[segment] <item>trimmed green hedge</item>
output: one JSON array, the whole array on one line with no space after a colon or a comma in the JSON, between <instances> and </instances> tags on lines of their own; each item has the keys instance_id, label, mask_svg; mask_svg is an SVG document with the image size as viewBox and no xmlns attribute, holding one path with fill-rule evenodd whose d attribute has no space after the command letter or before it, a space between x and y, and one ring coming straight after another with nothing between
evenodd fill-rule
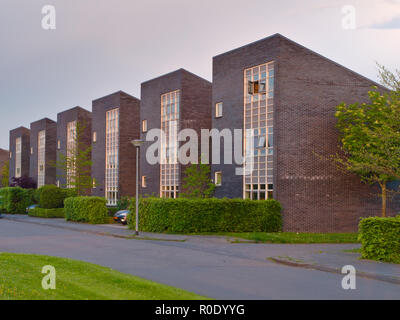
<instances>
[{"instance_id":1,"label":"trimmed green hedge","mask_svg":"<svg viewBox=\"0 0 400 320\"><path fill-rule=\"evenodd\" d=\"M359 239L362 244L361 253L362 251L362 258L388 262L400 263L400 218L399 216L395 218L382 218L374 217L362 219L359 225Z\"/></svg>"},{"instance_id":2,"label":"trimmed green hedge","mask_svg":"<svg viewBox=\"0 0 400 320\"><path fill-rule=\"evenodd\" d=\"M65 217L64 208L42 209L44 208L36 208L29 210L28 215L33 217L50 218L63 218Z\"/></svg>"},{"instance_id":3,"label":"trimmed green hedge","mask_svg":"<svg viewBox=\"0 0 400 320\"><path fill-rule=\"evenodd\" d=\"M62 189L54 185L45 185L38 189L37 193L39 194L39 206L44 209L62 208L66 197L66 192Z\"/></svg>"},{"instance_id":4,"label":"trimmed green hedge","mask_svg":"<svg viewBox=\"0 0 400 320\"><path fill-rule=\"evenodd\" d=\"M119 211L120 210L116 207L107 207L108 213L109 216L112 217L113 217L115 213Z\"/></svg>"},{"instance_id":5,"label":"trimmed green hedge","mask_svg":"<svg viewBox=\"0 0 400 320\"><path fill-rule=\"evenodd\" d=\"M64 203L65 215L66 220L70 221L85 222L93 224L102 224L108 222L108 211L106 205L106 199L99 197L72 197L65 199Z\"/></svg>"},{"instance_id":6,"label":"trimmed green hedge","mask_svg":"<svg viewBox=\"0 0 400 320\"><path fill-rule=\"evenodd\" d=\"M182 198L174 199L150 198L142 198L139 205L140 215L139 225L141 231L162 233L163 232L189 233L204 232L276 232L282 229L281 205L276 200L256 201L237 199L186 199ZM133 200L130 209L131 213L128 218L128 223L131 229L135 228L135 221L134 217L135 209L135 200Z\"/></svg>"},{"instance_id":7,"label":"trimmed green hedge","mask_svg":"<svg viewBox=\"0 0 400 320\"><path fill-rule=\"evenodd\" d=\"M4 212L12 214L26 214L26 208L34 203L34 199L35 189L25 189L18 187L7 187L0 189L0 208L1 212Z\"/></svg>"}]
</instances>

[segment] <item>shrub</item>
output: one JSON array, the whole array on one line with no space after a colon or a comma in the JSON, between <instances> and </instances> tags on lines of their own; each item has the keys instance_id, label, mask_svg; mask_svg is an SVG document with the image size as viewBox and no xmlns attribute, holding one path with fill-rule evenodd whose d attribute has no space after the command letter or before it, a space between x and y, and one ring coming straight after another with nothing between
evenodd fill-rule
<instances>
[{"instance_id":1,"label":"shrub","mask_svg":"<svg viewBox=\"0 0 400 320\"><path fill-rule=\"evenodd\" d=\"M186 199L182 198L174 199L146 198L140 200L139 206L140 214L140 230L150 232L170 232L185 233L208 232L275 232L280 231L282 227L281 206L276 200L256 201L237 199ZM135 223L134 215L135 209L135 201L132 200L128 221L130 228L135 228Z\"/></svg>"},{"instance_id":2,"label":"shrub","mask_svg":"<svg viewBox=\"0 0 400 320\"><path fill-rule=\"evenodd\" d=\"M50 218L64 218L65 216L64 212L64 208L45 209L41 208L34 208L30 210L29 209L28 215L33 217Z\"/></svg>"},{"instance_id":3,"label":"shrub","mask_svg":"<svg viewBox=\"0 0 400 320\"><path fill-rule=\"evenodd\" d=\"M120 210L116 207L107 207L108 213L109 216L112 217L113 217L115 213L119 211Z\"/></svg>"},{"instance_id":4,"label":"shrub","mask_svg":"<svg viewBox=\"0 0 400 320\"><path fill-rule=\"evenodd\" d=\"M26 208L34 203L33 196L35 191L31 189L24 189L20 187L8 187L0 189L0 197L1 199L0 204L0 208L2 212L13 214L22 214L26 213Z\"/></svg>"},{"instance_id":5,"label":"shrub","mask_svg":"<svg viewBox=\"0 0 400 320\"><path fill-rule=\"evenodd\" d=\"M64 200L65 216L66 220L73 221L82 222L86 222L94 224L101 224L106 222L108 218L106 203L106 199L99 197L71 197Z\"/></svg>"},{"instance_id":6,"label":"shrub","mask_svg":"<svg viewBox=\"0 0 400 320\"><path fill-rule=\"evenodd\" d=\"M30 177L26 176L24 176L17 178L15 177L11 178L10 188L11 187L20 187L24 189L36 189L37 185L35 181Z\"/></svg>"},{"instance_id":7,"label":"shrub","mask_svg":"<svg viewBox=\"0 0 400 320\"><path fill-rule=\"evenodd\" d=\"M362 258L388 262L395 262L400 263L400 217L392 218L384 218L372 217L368 218L362 219L359 225L359 239L362 244L361 250L362 254Z\"/></svg>"},{"instance_id":8,"label":"shrub","mask_svg":"<svg viewBox=\"0 0 400 320\"><path fill-rule=\"evenodd\" d=\"M63 206L66 195L66 192L62 189L54 185L45 185L40 188L38 192L39 194L39 206L44 209L62 208Z\"/></svg>"},{"instance_id":9,"label":"shrub","mask_svg":"<svg viewBox=\"0 0 400 320\"><path fill-rule=\"evenodd\" d=\"M123 196L125 197L123 197L117 201L117 208L116 206L117 211L122 210L128 209L130 205L130 201L129 197Z\"/></svg>"}]
</instances>

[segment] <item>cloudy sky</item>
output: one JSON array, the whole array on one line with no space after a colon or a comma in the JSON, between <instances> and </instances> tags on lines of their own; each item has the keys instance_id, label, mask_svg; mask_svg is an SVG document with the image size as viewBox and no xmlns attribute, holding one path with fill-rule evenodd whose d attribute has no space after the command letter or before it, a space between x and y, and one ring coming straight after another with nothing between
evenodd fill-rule
<instances>
[{"instance_id":1,"label":"cloudy sky","mask_svg":"<svg viewBox=\"0 0 400 320\"><path fill-rule=\"evenodd\" d=\"M376 61L392 69L400 68L400 0L196 0L151 0L143 1L121 0L0 0L0 148L8 148L8 130L21 126L29 127L30 123L45 117L56 120L56 113L78 105L90 110L93 99L121 90L140 98L140 83L144 81L182 67L211 81L213 56L276 33L280 33L321 54L372 79L377 81ZM53 5L56 9L56 30L42 30L42 8L46 5ZM356 29L343 29L344 14L342 10L345 5L354 6L356 15Z\"/></svg>"}]
</instances>

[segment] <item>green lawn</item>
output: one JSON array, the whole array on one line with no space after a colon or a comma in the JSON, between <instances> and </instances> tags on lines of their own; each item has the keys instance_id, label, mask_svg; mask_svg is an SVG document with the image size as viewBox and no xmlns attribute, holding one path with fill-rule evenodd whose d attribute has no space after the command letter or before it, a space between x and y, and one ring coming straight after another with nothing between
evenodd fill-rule
<instances>
[{"instance_id":1,"label":"green lawn","mask_svg":"<svg viewBox=\"0 0 400 320\"><path fill-rule=\"evenodd\" d=\"M180 289L160 284L126 274L104 267L75 260L44 256L0 253L0 300L84 300L117 300L121 299L132 300L201 300L206 298ZM54 266L56 270L56 290L43 290L41 283L45 274L41 273L42 267L46 265Z\"/></svg>"},{"instance_id":2,"label":"green lawn","mask_svg":"<svg viewBox=\"0 0 400 320\"><path fill-rule=\"evenodd\" d=\"M358 235L357 233L338 233L334 234L312 233L297 233L285 232L269 233L257 232L255 233L223 233L213 234L216 235L226 236L237 239L235 242L240 242L244 240L248 240L253 241L259 243L288 243L290 244L303 243L358 243L357 239ZM212 235L209 233L207 234L196 234L199 235Z\"/></svg>"}]
</instances>

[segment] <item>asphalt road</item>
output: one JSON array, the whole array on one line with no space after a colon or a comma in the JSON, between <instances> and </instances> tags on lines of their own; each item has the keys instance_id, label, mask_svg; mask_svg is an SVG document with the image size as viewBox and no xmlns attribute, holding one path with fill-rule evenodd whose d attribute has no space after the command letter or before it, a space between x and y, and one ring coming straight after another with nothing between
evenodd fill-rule
<instances>
[{"instance_id":1,"label":"asphalt road","mask_svg":"<svg viewBox=\"0 0 400 320\"><path fill-rule=\"evenodd\" d=\"M213 238L198 238L184 242L176 242L122 239L27 223L0 219L0 252L29 253L65 257L89 262L113 268L120 271L184 289L205 296L218 299L400 299L400 285L358 277L356 290L345 290L341 288L342 275L279 265L266 259L272 256L289 256L293 253L310 250L314 251L351 248L355 245L283 245L261 244L232 244Z\"/></svg>"}]
</instances>

